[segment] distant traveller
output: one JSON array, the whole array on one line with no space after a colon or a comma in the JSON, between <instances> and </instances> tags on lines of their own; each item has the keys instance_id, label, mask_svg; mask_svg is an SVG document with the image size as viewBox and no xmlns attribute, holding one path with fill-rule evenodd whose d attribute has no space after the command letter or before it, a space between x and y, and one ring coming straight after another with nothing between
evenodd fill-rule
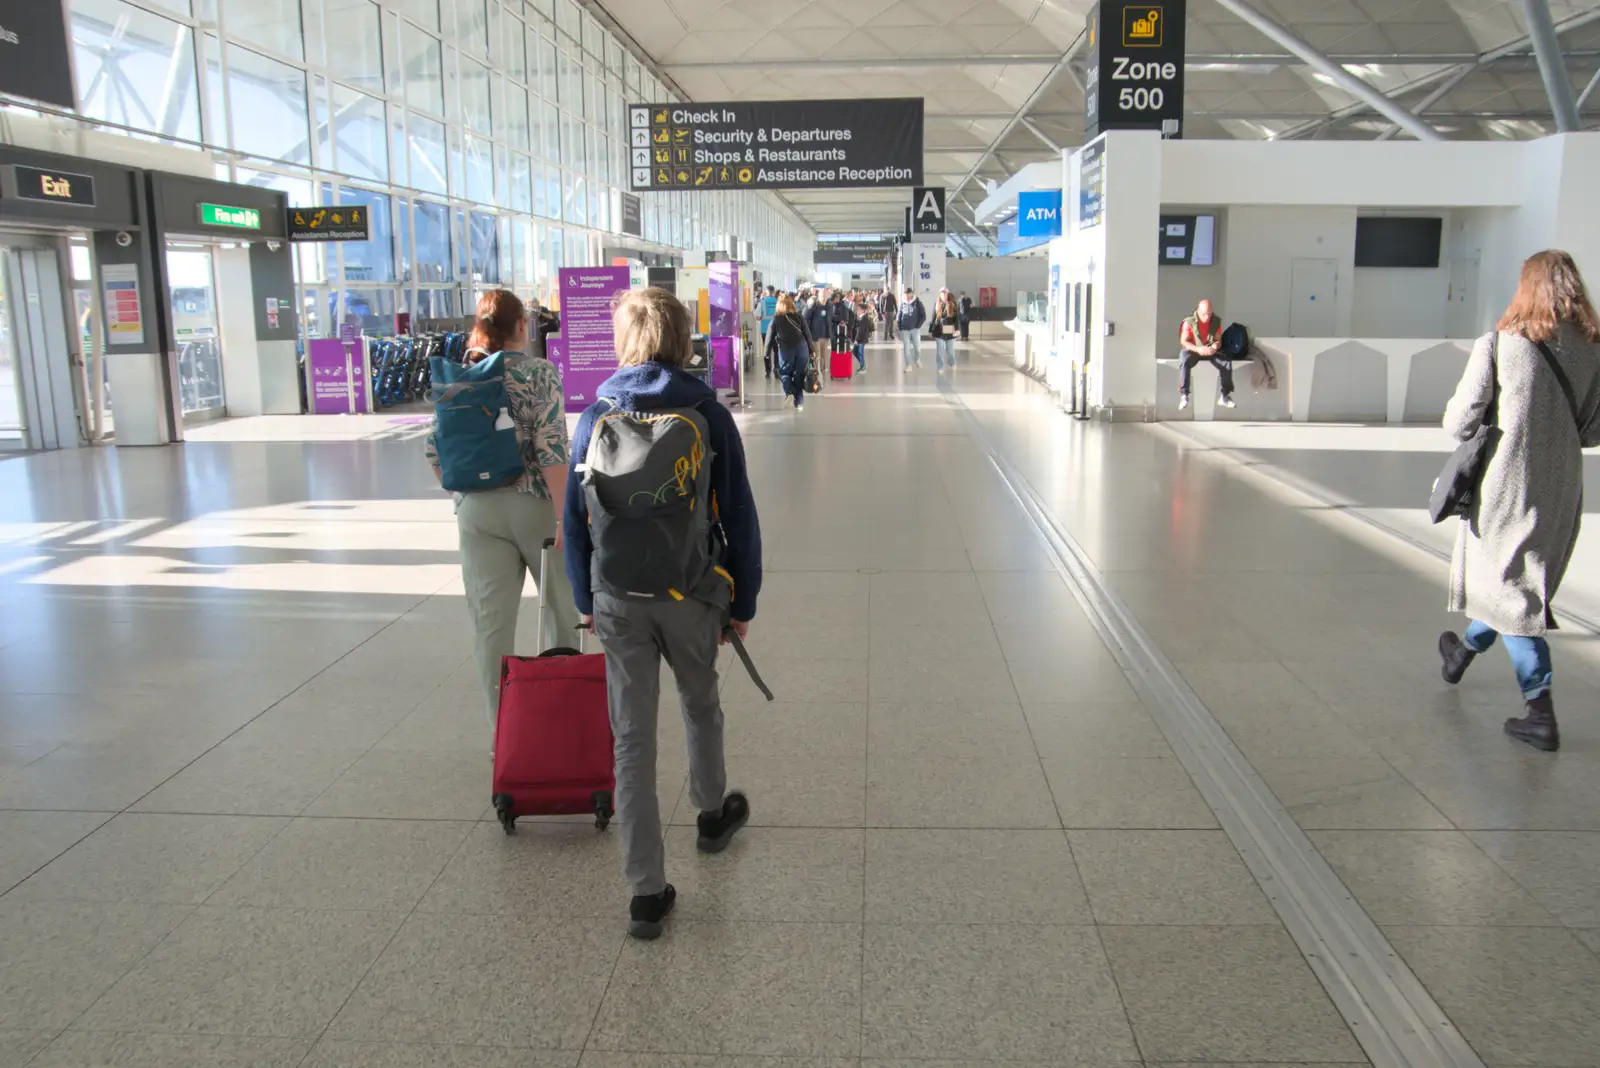
<instances>
[{"instance_id":1,"label":"distant traveller","mask_svg":"<svg viewBox=\"0 0 1600 1068\"><path fill-rule=\"evenodd\" d=\"M883 327L883 341L890 342L895 340L897 302L891 289L886 287L879 295L878 304L878 309L879 320Z\"/></svg>"},{"instance_id":2,"label":"distant traveller","mask_svg":"<svg viewBox=\"0 0 1600 1068\"><path fill-rule=\"evenodd\" d=\"M1463 636L1447 631L1439 640L1445 682L1457 684L1475 658L1503 636L1525 702L1524 715L1505 720L1505 732L1539 750L1556 751L1561 743L1552 697L1552 661L1546 633L1557 626L1551 607L1571 559L1582 521L1584 475L1582 449L1600 445L1600 322L1573 259L1565 252L1547 249L1524 263L1517 293L1494 331L1477 341L1443 421L1446 431L1465 442L1489 419L1500 431L1491 443L1471 513L1459 521L1451 569L1449 611L1466 613L1470 622Z\"/></svg>"},{"instance_id":3,"label":"distant traveller","mask_svg":"<svg viewBox=\"0 0 1600 1068\"><path fill-rule=\"evenodd\" d=\"M770 365L775 363L785 397L791 399L796 410L802 412L813 340L804 319L789 296L785 295L777 299L776 315L769 324L764 343L765 360Z\"/></svg>"},{"instance_id":4,"label":"distant traveller","mask_svg":"<svg viewBox=\"0 0 1600 1068\"><path fill-rule=\"evenodd\" d=\"M773 318L777 314L778 298L775 288L769 284L766 288L765 295L758 302L759 328L761 337L766 338L770 330ZM764 358L766 378L771 379L773 375L773 367L770 353Z\"/></svg>"},{"instance_id":5,"label":"distant traveller","mask_svg":"<svg viewBox=\"0 0 1600 1068\"><path fill-rule=\"evenodd\" d=\"M970 341L969 332L973 303L971 298L962 290L959 296L958 305L960 316L960 338L963 342Z\"/></svg>"},{"instance_id":6,"label":"distant traveller","mask_svg":"<svg viewBox=\"0 0 1600 1068\"><path fill-rule=\"evenodd\" d=\"M831 333L831 311L828 303L819 292L814 294L814 299L803 313L804 321L811 340L812 350L812 357L819 369L825 368L828 356Z\"/></svg>"},{"instance_id":7,"label":"distant traveller","mask_svg":"<svg viewBox=\"0 0 1600 1068\"><path fill-rule=\"evenodd\" d=\"M936 371L940 375L955 368L954 344L959 332L959 307L947 289L941 289L935 305L934 316L929 330L934 339Z\"/></svg>"},{"instance_id":8,"label":"distant traveller","mask_svg":"<svg viewBox=\"0 0 1600 1068\"><path fill-rule=\"evenodd\" d=\"M1233 399L1234 387L1232 360L1221 352L1222 323L1219 317L1215 315L1211 301L1203 298L1198 304L1195 313L1184 320L1180 328L1181 360L1179 374L1180 410L1187 409L1190 401L1192 371L1199 363L1210 362L1218 369L1221 395L1218 404L1224 408L1234 408L1236 404Z\"/></svg>"},{"instance_id":9,"label":"distant traveller","mask_svg":"<svg viewBox=\"0 0 1600 1068\"><path fill-rule=\"evenodd\" d=\"M909 285L904 292L904 299L899 303L896 321L896 328L900 335L902 350L903 370L909 371L914 367L921 368L919 341L921 328L927 321L927 308Z\"/></svg>"},{"instance_id":10,"label":"distant traveller","mask_svg":"<svg viewBox=\"0 0 1600 1068\"><path fill-rule=\"evenodd\" d=\"M858 370L862 372L866 371L866 346L872 339L875 329L875 323L871 309L871 303L863 296L857 308L854 332L854 355Z\"/></svg>"}]
</instances>

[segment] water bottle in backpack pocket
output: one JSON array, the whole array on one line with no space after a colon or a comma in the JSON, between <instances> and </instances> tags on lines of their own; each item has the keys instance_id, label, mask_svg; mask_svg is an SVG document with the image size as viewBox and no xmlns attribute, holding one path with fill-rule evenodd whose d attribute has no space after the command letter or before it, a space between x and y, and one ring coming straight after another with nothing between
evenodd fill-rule
<instances>
[{"instance_id":1,"label":"water bottle in backpack pocket","mask_svg":"<svg viewBox=\"0 0 1600 1068\"><path fill-rule=\"evenodd\" d=\"M434 402L436 447L444 489L456 492L471 492L498 488L517 482L525 473L505 379L506 355L497 353L469 365L457 364L437 355L430 360L433 388L430 398Z\"/></svg>"}]
</instances>

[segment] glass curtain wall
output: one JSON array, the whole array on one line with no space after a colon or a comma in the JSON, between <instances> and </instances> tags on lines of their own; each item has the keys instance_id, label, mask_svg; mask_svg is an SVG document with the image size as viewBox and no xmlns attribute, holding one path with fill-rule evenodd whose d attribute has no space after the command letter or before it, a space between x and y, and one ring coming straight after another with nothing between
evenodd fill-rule
<instances>
[{"instance_id":1,"label":"glass curtain wall","mask_svg":"<svg viewBox=\"0 0 1600 1068\"><path fill-rule=\"evenodd\" d=\"M687 192L643 194L642 238L621 237L621 198L627 186L626 104L672 101L671 95L601 24L570 0L68 0L81 113L157 139L208 147L216 153L218 178L280 188L294 205L365 204L371 210L373 240L296 249L309 324L328 334L348 315L372 328L397 311L424 318L463 314L484 286L503 285L548 300L559 267L597 265L604 247L630 246L654 254L713 247L726 233L754 242L756 268L767 279L793 282L810 272L814 236L773 193Z\"/></svg>"}]
</instances>

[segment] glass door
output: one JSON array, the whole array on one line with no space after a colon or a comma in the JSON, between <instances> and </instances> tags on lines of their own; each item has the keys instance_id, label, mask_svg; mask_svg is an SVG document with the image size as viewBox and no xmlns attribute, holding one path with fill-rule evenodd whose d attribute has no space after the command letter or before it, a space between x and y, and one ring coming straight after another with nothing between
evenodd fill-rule
<instances>
[{"instance_id":1,"label":"glass door","mask_svg":"<svg viewBox=\"0 0 1600 1068\"><path fill-rule=\"evenodd\" d=\"M100 288L96 284L93 258L88 238L73 238L70 249L75 315L83 357L82 391L87 403L86 432L91 443L101 441L115 433L104 356L103 335L99 325L96 295Z\"/></svg>"},{"instance_id":2,"label":"glass door","mask_svg":"<svg viewBox=\"0 0 1600 1068\"><path fill-rule=\"evenodd\" d=\"M0 245L0 448L20 448L23 443L24 428L16 364L13 318L4 267L8 250Z\"/></svg>"},{"instance_id":3,"label":"glass door","mask_svg":"<svg viewBox=\"0 0 1600 1068\"><path fill-rule=\"evenodd\" d=\"M207 248L169 247L166 253L174 340L178 348L178 370L181 410L186 419L202 420L222 416L225 412L223 381L212 252Z\"/></svg>"}]
</instances>

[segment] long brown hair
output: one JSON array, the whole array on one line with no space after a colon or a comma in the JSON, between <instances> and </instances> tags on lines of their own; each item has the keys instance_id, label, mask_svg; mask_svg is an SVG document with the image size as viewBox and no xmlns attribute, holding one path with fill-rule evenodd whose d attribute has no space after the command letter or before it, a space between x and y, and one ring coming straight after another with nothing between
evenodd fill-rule
<instances>
[{"instance_id":1,"label":"long brown hair","mask_svg":"<svg viewBox=\"0 0 1600 1068\"><path fill-rule=\"evenodd\" d=\"M525 305L513 292L505 289L493 289L485 292L479 297L476 308L476 319L468 340L468 349L480 351L467 353L468 362L474 362L484 354L493 354L504 350L516 335L527 316Z\"/></svg>"},{"instance_id":2,"label":"long brown hair","mask_svg":"<svg viewBox=\"0 0 1600 1068\"><path fill-rule=\"evenodd\" d=\"M775 308L775 313L779 315L796 314L798 310L793 297L789 293L785 293L778 296Z\"/></svg>"},{"instance_id":3,"label":"long brown hair","mask_svg":"<svg viewBox=\"0 0 1600 1068\"><path fill-rule=\"evenodd\" d=\"M1522 268L1518 289L1511 303L1497 325L1498 331L1517 334L1535 343L1551 341L1562 323L1571 323L1589 342L1600 342L1600 319L1588 296L1583 280L1572 257L1565 251L1552 249L1537 253L1526 260Z\"/></svg>"}]
</instances>

